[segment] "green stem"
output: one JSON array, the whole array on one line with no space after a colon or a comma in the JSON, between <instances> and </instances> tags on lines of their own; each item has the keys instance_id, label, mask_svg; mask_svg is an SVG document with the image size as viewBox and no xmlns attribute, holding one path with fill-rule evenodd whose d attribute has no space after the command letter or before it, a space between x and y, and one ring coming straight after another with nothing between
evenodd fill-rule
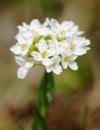
<instances>
[{"instance_id":1,"label":"green stem","mask_svg":"<svg viewBox=\"0 0 100 130\"><path fill-rule=\"evenodd\" d=\"M52 72L50 73L45 72L43 79L42 79L39 87L37 93L37 112L35 112L34 119L33 118L32 128L36 130L50 130L47 125L46 120L46 113L52 100L54 93L54 81Z\"/></svg>"}]
</instances>

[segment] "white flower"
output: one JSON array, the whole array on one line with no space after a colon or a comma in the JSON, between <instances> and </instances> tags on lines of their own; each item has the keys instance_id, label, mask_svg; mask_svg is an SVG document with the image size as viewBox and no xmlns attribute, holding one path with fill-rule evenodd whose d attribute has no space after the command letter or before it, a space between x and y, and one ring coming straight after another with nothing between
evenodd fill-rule
<instances>
[{"instance_id":1,"label":"white flower","mask_svg":"<svg viewBox=\"0 0 100 130\"><path fill-rule=\"evenodd\" d=\"M60 25L57 20L53 19L51 19L50 22L50 26L53 31L58 34L59 37L63 37L67 36L65 37L70 36L71 37L75 35L78 36L76 35L80 35L84 32L80 31L79 30L79 29L77 25L76 25L71 21L63 21Z\"/></svg>"},{"instance_id":2,"label":"white flower","mask_svg":"<svg viewBox=\"0 0 100 130\"><path fill-rule=\"evenodd\" d=\"M51 34L51 32L49 28L48 29L47 25L45 21L44 24L42 24L38 21L40 20L35 19L33 20L32 20L29 26L29 28L31 31L33 36L36 35L34 36L40 35L45 36L49 34Z\"/></svg>"},{"instance_id":3,"label":"white flower","mask_svg":"<svg viewBox=\"0 0 100 130\"><path fill-rule=\"evenodd\" d=\"M27 39L28 38L32 37L35 38L40 35L47 35L49 33L50 35L51 32L49 28L45 26L47 26L46 22L45 21L43 25L38 21L40 20L35 19L31 21L29 25L25 23L22 24L22 26L18 26L18 30L19 34L23 36L23 37Z\"/></svg>"},{"instance_id":4,"label":"white flower","mask_svg":"<svg viewBox=\"0 0 100 130\"><path fill-rule=\"evenodd\" d=\"M17 41L18 41L15 45L10 48L10 49L13 53L21 55L25 55L27 52L29 48L32 43L33 38L32 40L32 38L28 39L27 40L22 37L22 36L18 34L16 37Z\"/></svg>"},{"instance_id":5,"label":"white flower","mask_svg":"<svg viewBox=\"0 0 100 130\"><path fill-rule=\"evenodd\" d=\"M38 51L33 51L31 54L33 57L35 61L43 62L42 63L43 65L48 66L50 63L51 65L51 59L50 61L49 56L50 56L48 46L45 40L43 39L42 38L39 42L39 43L36 44L36 48L37 46Z\"/></svg>"},{"instance_id":6,"label":"white flower","mask_svg":"<svg viewBox=\"0 0 100 130\"><path fill-rule=\"evenodd\" d=\"M79 56L86 54L89 49L90 41L84 37L83 37L80 35L84 32L78 30L80 28L71 21L64 21L61 23L54 19L50 19L46 18L45 22L42 24L38 21L40 20L35 19L30 22L30 24L23 23L21 26L18 26L18 33L16 36L17 43L10 48L10 49L15 55L19 55L14 57L18 65L20 65L20 66L17 72L18 77L22 79L26 76L30 68L31 68L35 65L43 65L48 73L52 71L53 72L58 75L64 70L62 69L67 69L68 67L73 70L77 70L78 68L76 61L75 61L78 57Z\"/></svg>"},{"instance_id":7,"label":"white flower","mask_svg":"<svg viewBox=\"0 0 100 130\"><path fill-rule=\"evenodd\" d=\"M15 60L18 65L20 65L19 69L17 70L17 74L18 78L22 79L25 78L30 68L32 68L34 64L34 62L30 60L31 61L28 61L20 57L16 56L15 55Z\"/></svg>"},{"instance_id":8,"label":"white flower","mask_svg":"<svg viewBox=\"0 0 100 130\"><path fill-rule=\"evenodd\" d=\"M22 25L21 25L17 27L18 29L18 34L22 36L23 38L27 39L31 37L32 35L32 33L30 29L30 26L24 22L23 21Z\"/></svg>"},{"instance_id":9,"label":"white flower","mask_svg":"<svg viewBox=\"0 0 100 130\"><path fill-rule=\"evenodd\" d=\"M90 48L86 46L90 45L90 41L89 40L84 38L85 37L73 37L75 38L71 38L67 40L67 45L68 49L72 55L73 54L79 56L87 53L87 52Z\"/></svg>"},{"instance_id":10,"label":"white flower","mask_svg":"<svg viewBox=\"0 0 100 130\"><path fill-rule=\"evenodd\" d=\"M51 56L54 55L54 56L58 56L64 53L66 53L66 49L69 47L65 46L65 43L67 46L66 40L63 40L59 42L57 39L58 38L53 37L52 40L50 40L48 41L49 49Z\"/></svg>"},{"instance_id":11,"label":"white flower","mask_svg":"<svg viewBox=\"0 0 100 130\"><path fill-rule=\"evenodd\" d=\"M69 67L73 70L77 70L78 68L77 64L74 60L78 57L74 55L69 56L67 55L63 55L62 62L61 61L62 65L62 66L65 70L68 66Z\"/></svg>"},{"instance_id":12,"label":"white flower","mask_svg":"<svg viewBox=\"0 0 100 130\"><path fill-rule=\"evenodd\" d=\"M29 25L24 22L23 21L22 25L20 25L17 27L19 32L20 33L24 33L29 29Z\"/></svg>"},{"instance_id":13,"label":"white flower","mask_svg":"<svg viewBox=\"0 0 100 130\"><path fill-rule=\"evenodd\" d=\"M40 20L35 19L33 20L32 20L29 26L30 31L31 31L33 36L36 35L38 35L39 31L42 26L40 22L38 21Z\"/></svg>"},{"instance_id":14,"label":"white flower","mask_svg":"<svg viewBox=\"0 0 100 130\"><path fill-rule=\"evenodd\" d=\"M53 71L54 73L58 75L62 72L62 68L60 64L59 65L60 61L60 57L56 56L52 58L51 57L52 64L48 66L46 66L46 71L49 72Z\"/></svg>"}]
</instances>

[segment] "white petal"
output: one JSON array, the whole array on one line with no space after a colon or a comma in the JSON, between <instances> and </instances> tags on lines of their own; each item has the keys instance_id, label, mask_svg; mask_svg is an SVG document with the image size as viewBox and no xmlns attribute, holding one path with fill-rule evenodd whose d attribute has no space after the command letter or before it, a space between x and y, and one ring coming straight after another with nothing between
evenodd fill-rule
<instances>
[{"instance_id":1,"label":"white petal","mask_svg":"<svg viewBox=\"0 0 100 130\"><path fill-rule=\"evenodd\" d=\"M66 29L67 23L67 21L63 21L61 24L61 27Z\"/></svg>"},{"instance_id":2,"label":"white petal","mask_svg":"<svg viewBox=\"0 0 100 130\"><path fill-rule=\"evenodd\" d=\"M29 25L23 22L22 25L21 27L21 25L17 26L19 32L24 32L28 30L29 26Z\"/></svg>"},{"instance_id":3,"label":"white petal","mask_svg":"<svg viewBox=\"0 0 100 130\"><path fill-rule=\"evenodd\" d=\"M48 73L52 71L52 66L46 66L46 70Z\"/></svg>"},{"instance_id":4,"label":"white petal","mask_svg":"<svg viewBox=\"0 0 100 130\"><path fill-rule=\"evenodd\" d=\"M86 49L84 48L77 48L74 52L75 55L80 55L78 56L85 54L86 54Z\"/></svg>"},{"instance_id":5,"label":"white petal","mask_svg":"<svg viewBox=\"0 0 100 130\"><path fill-rule=\"evenodd\" d=\"M31 27L35 28L39 27L38 28L42 25L41 24L38 19L33 19L30 24Z\"/></svg>"},{"instance_id":6,"label":"white petal","mask_svg":"<svg viewBox=\"0 0 100 130\"><path fill-rule=\"evenodd\" d=\"M91 44L90 40L87 39L86 45L90 45Z\"/></svg>"},{"instance_id":7,"label":"white petal","mask_svg":"<svg viewBox=\"0 0 100 130\"><path fill-rule=\"evenodd\" d=\"M69 63L69 67L73 70L77 70L78 68L77 63L73 61Z\"/></svg>"},{"instance_id":8,"label":"white petal","mask_svg":"<svg viewBox=\"0 0 100 130\"><path fill-rule=\"evenodd\" d=\"M73 55L71 56L70 57L71 62L72 61L76 59L78 56L74 55Z\"/></svg>"},{"instance_id":9,"label":"white petal","mask_svg":"<svg viewBox=\"0 0 100 130\"><path fill-rule=\"evenodd\" d=\"M56 57L51 58L52 64L59 64L60 60L61 60L59 56L54 56Z\"/></svg>"},{"instance_id":10,"label":"white petal","mask_svg":"<svg viewBox=\"0 0 100 130\"><path fill-rule=\"evenodd\" d=\"M45 58L42 62L43 65L45 66L49 66L53 63L52 62L49 58Z\"/></svg>"},{"instance_id":11,"label":"white petal","mask_svg":"<svg viewBox=\"0 0 100 130\"><path fill-rule=\"evenodd\" d=\"M10 52L11 51L15 54L22 54L22 50L20 44L16 43L18 44L16 44L10 48Z\"/></svg>"},{"instance_id":12,"label":"white petal","mask_svg":"<svg viewBox=\"0 0 100 130\"><path fill-rule=\"evenodd\" d=\"M33 36L32 32L28 30L29 31L27 31L23 33L20 34L26 39L31 38L29 37Z\"/></svg>"},{"instance_id":13,"label":"white petal","mask_svg":"<svg viewBox=\"0 0 100 130\"><path fill-rule=\"evenodd\" d=\"M18 40L19 43L26 43L25 39L19 34L18 35L17 34L15 38Z\"/></svg>"},{"instance_id":14,"label":"white petal","mask_svg":"<svg viewBox=\"0 0 100 130\"><path fill-rule=\"evenodd\" d=\"M47 17L44 22L43 25L43 26L47 27L49 25L50 21L48 17Z\"/></svg>"},{"instance_id":15,"label":"white petal","mask_svg":"<svg viewBox=\"0 0 100 130\"><path fill-rule=\"evenodd\" d=\"M40 52L47 51L47 47L48 47L45 40L43 39L41 39L39 43L38 42L37 46Z\"/></svg>"},{"instance_id":16,"label":"white petal","mask_svg":"<svg viewBox=\"0 0 100 130\"><path fill-rule=\"evenodd\" d=\"M51 28L54 30L58 30L58 29L60 26L57 20L53 19L51 19L50 24Z\"/></svg>"},{"instance_id":17,"label":"white petal","mask_svg":"<svg viewBox=\"0 0 100 130\"><path fill-rule=\"evenodd\" d=\"M90 50L92 48L89 47L84 48L86 49L86 51Z\"/></svg>"},{"instance_id":18,"label":"white petal","mask_svg":"<svg viewBox=\"0 0 100 130\"><path fill-rule=\"evenodd\" d=\"M25 67L21 67L17 70L17 74L18 78L23 79L25 78L29 70L30 69L23 68Z\"/></svg>"},{"instance_id":19,"label":"white petal","mask_svg":"<svg viewBox=\"0 0 100 130\"><path fill-rule=\"evenodd\" d=\"M87 46L90 45L90 40L83 38L83 45Z\"/></svg>"},{"instance_id":20,"label":"white petal","mask_svg":"<svg viewBox=\"0 0 100 130\"><path fill-rule=\"evenodd\" d=\"M73 32L78 32L79 27L77 25L73 27Z\"/></svg>"},{"instance_id":21,"label":"white petal","mask_svg":"<svg viewBox=\"0 0 100 130\"><path fill-rule=\"evenodd\" d=\"M80 35L81 35L85 32L82 31L79 31L75 34Z\"/></svg>"},{"instance_id":22,"label":"white petal","mask_svg":"<svg viewBox=\"0 0 100 130\"><path fill-rule=\"evenodd\" d=\"M15 56L15 60L17 64L22 66L25 62L26 61L22 58L17 56Z\"/></svg>"},{"instance_id":23,"label":"white petal","mask_svg":"<svg viewBox=\"0 0 100 130\"><path fill-rule=\"evenodd\" d=\"M58 75L62 72L62 67L59 65L55 65L53 68L53 72Z\"/></svg>"},{"instance_id":24,"label":"white petal","mask_svg":"<svg viewBox=\"0 0 100 130\"><path fill-rule=\"evenodd\" d=\"M23 67L28 68L32 68L33 64L33 62L26 62L25 66Z\"/></svg>"},{"instance_id":25,"label":"white petal","mask_svg":"<svg viewBox=\"0 0 100 130\"><path fill-rule=\"evenodd\" d=\"M64 61L62 61L62 66L65 70L68 66L68 63Z\"/></svg>"},{"instance_id":26,"label":"white petal","mask_svg":"<svg viewBox=\"0 0 100 130\"><path fill-rule=\"evenodd\" d=\"M19 25L18 27L17 25L18 30L22 32L22 31L26 31L26 27L25 29L24 27Z\"/></svg>"},{"instance_id":27,"label":"white petal","mask_svg":"<svg viewBox=\"0 0 100 130\"><path fill-rule=\"evenodd\" d=\"M39 32L39 34L45 36L49 34L50 34L50 29L45 27L46 28L41 28Z\"/></svg>"},{"instance_id":28,"label":"white petal","mask_svg":"<svg viewBox=\"0 0 100 130\"><path fill-rule=\"evenodd\" d=\"M30 54L33 56L34 60L39 61L41 61L43 59L40 53L39 52L35 52L35 51Z\"/></svg>"}]
</instances>

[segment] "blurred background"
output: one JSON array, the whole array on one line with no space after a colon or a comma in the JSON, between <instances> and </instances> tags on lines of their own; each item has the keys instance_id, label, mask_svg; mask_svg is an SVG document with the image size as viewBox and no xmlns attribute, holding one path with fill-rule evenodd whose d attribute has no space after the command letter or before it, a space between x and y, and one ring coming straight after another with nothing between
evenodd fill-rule
<instances>
[{"instance_id":1,"label":"blurred background","mask_svg":"<svg viewBox=\"0 0 100 130\"><path fill-rule=\"evenodd\" d=\"M16 43L16 41L14 38L17 33L17 26L23 22L29 23L32 19L36 18L43 22L46 17L52 18L50 17L56 18L60 22L64 20L73 20L80 28L80 30L85 31L84 36L91 40L91 51L89 51L87 55L79 57L77 61L79 66L79 71L74 72L69 69L66 70L59 76L54 75L55 79L55 87L56 85L55 96L51 105L51 112L47 116L47 120L51 130L79 130L83 117L86 106L89 108L88 127L87 129L92 130L100 130L100 1L98 0L0 0L0 130L18 130L21 125L25 127L28 130L30 130L32 115L31 117L32 111L36 110L36 92L45 68L37 67L31 70L31 72L29 72L27 77L23 80L18 79L16 73L18 66L15 62L13 54L9 50L10 47Z\"/></svg>"}]
</instances>

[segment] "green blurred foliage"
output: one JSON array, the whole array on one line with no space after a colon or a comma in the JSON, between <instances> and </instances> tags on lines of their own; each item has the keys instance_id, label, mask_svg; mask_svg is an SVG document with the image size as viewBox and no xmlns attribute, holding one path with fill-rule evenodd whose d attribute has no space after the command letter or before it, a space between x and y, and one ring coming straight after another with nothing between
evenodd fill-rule
<instances>
[{"instance_id":1,"label":"green blurred foliage","mask_svg":"<svg viewBox=\"0 0 100 130\"><path fill-rule=\"evenodd\" d=\"M93 73L92 69L91 64L89 61L89 60L86 55L84 56L82 56L77 60L79 68L77 71L70 70L69 68L63 72L60 76L56 76L55 74L55 78L56 88L57 93L70 94L72 94L85 87L91 87L91 86L93 83Z\"/></svg>"},{"instance_id":2,"label":"green blurred foliage","mask_svg":"<svg viewBox=\"0 0 100 130\"><path fill-rule=\"evenodd\" d=\"M41 6L44 14L47 18L47 16L51 16L51 18L54 13L55 13L55 16L58 15L56 13L61 13L63 6L61 2L62 1L56 0L40 0Z\"/></svg>"},{"instance_id":3,"label":"green blurred foliage","mask_svg":"<svg viewBox=\"0 0 100 130\"><path fill-rule=\"evenodd\" d=\"M30 15L35 14L33 15L40 13L38 14L42 15L42 19L44 17L55 17L60 16L58 15L62 12L63 8L63 5L61 1L62 0L7 0L9 1L4 0L0 2L2 3L0 4L5 5L3 6L10 4L8 5L12 5L14 4L19 6L20 10L21 11L27 14L28 11L32 14Z\"/></svg>"}]
</instances>

